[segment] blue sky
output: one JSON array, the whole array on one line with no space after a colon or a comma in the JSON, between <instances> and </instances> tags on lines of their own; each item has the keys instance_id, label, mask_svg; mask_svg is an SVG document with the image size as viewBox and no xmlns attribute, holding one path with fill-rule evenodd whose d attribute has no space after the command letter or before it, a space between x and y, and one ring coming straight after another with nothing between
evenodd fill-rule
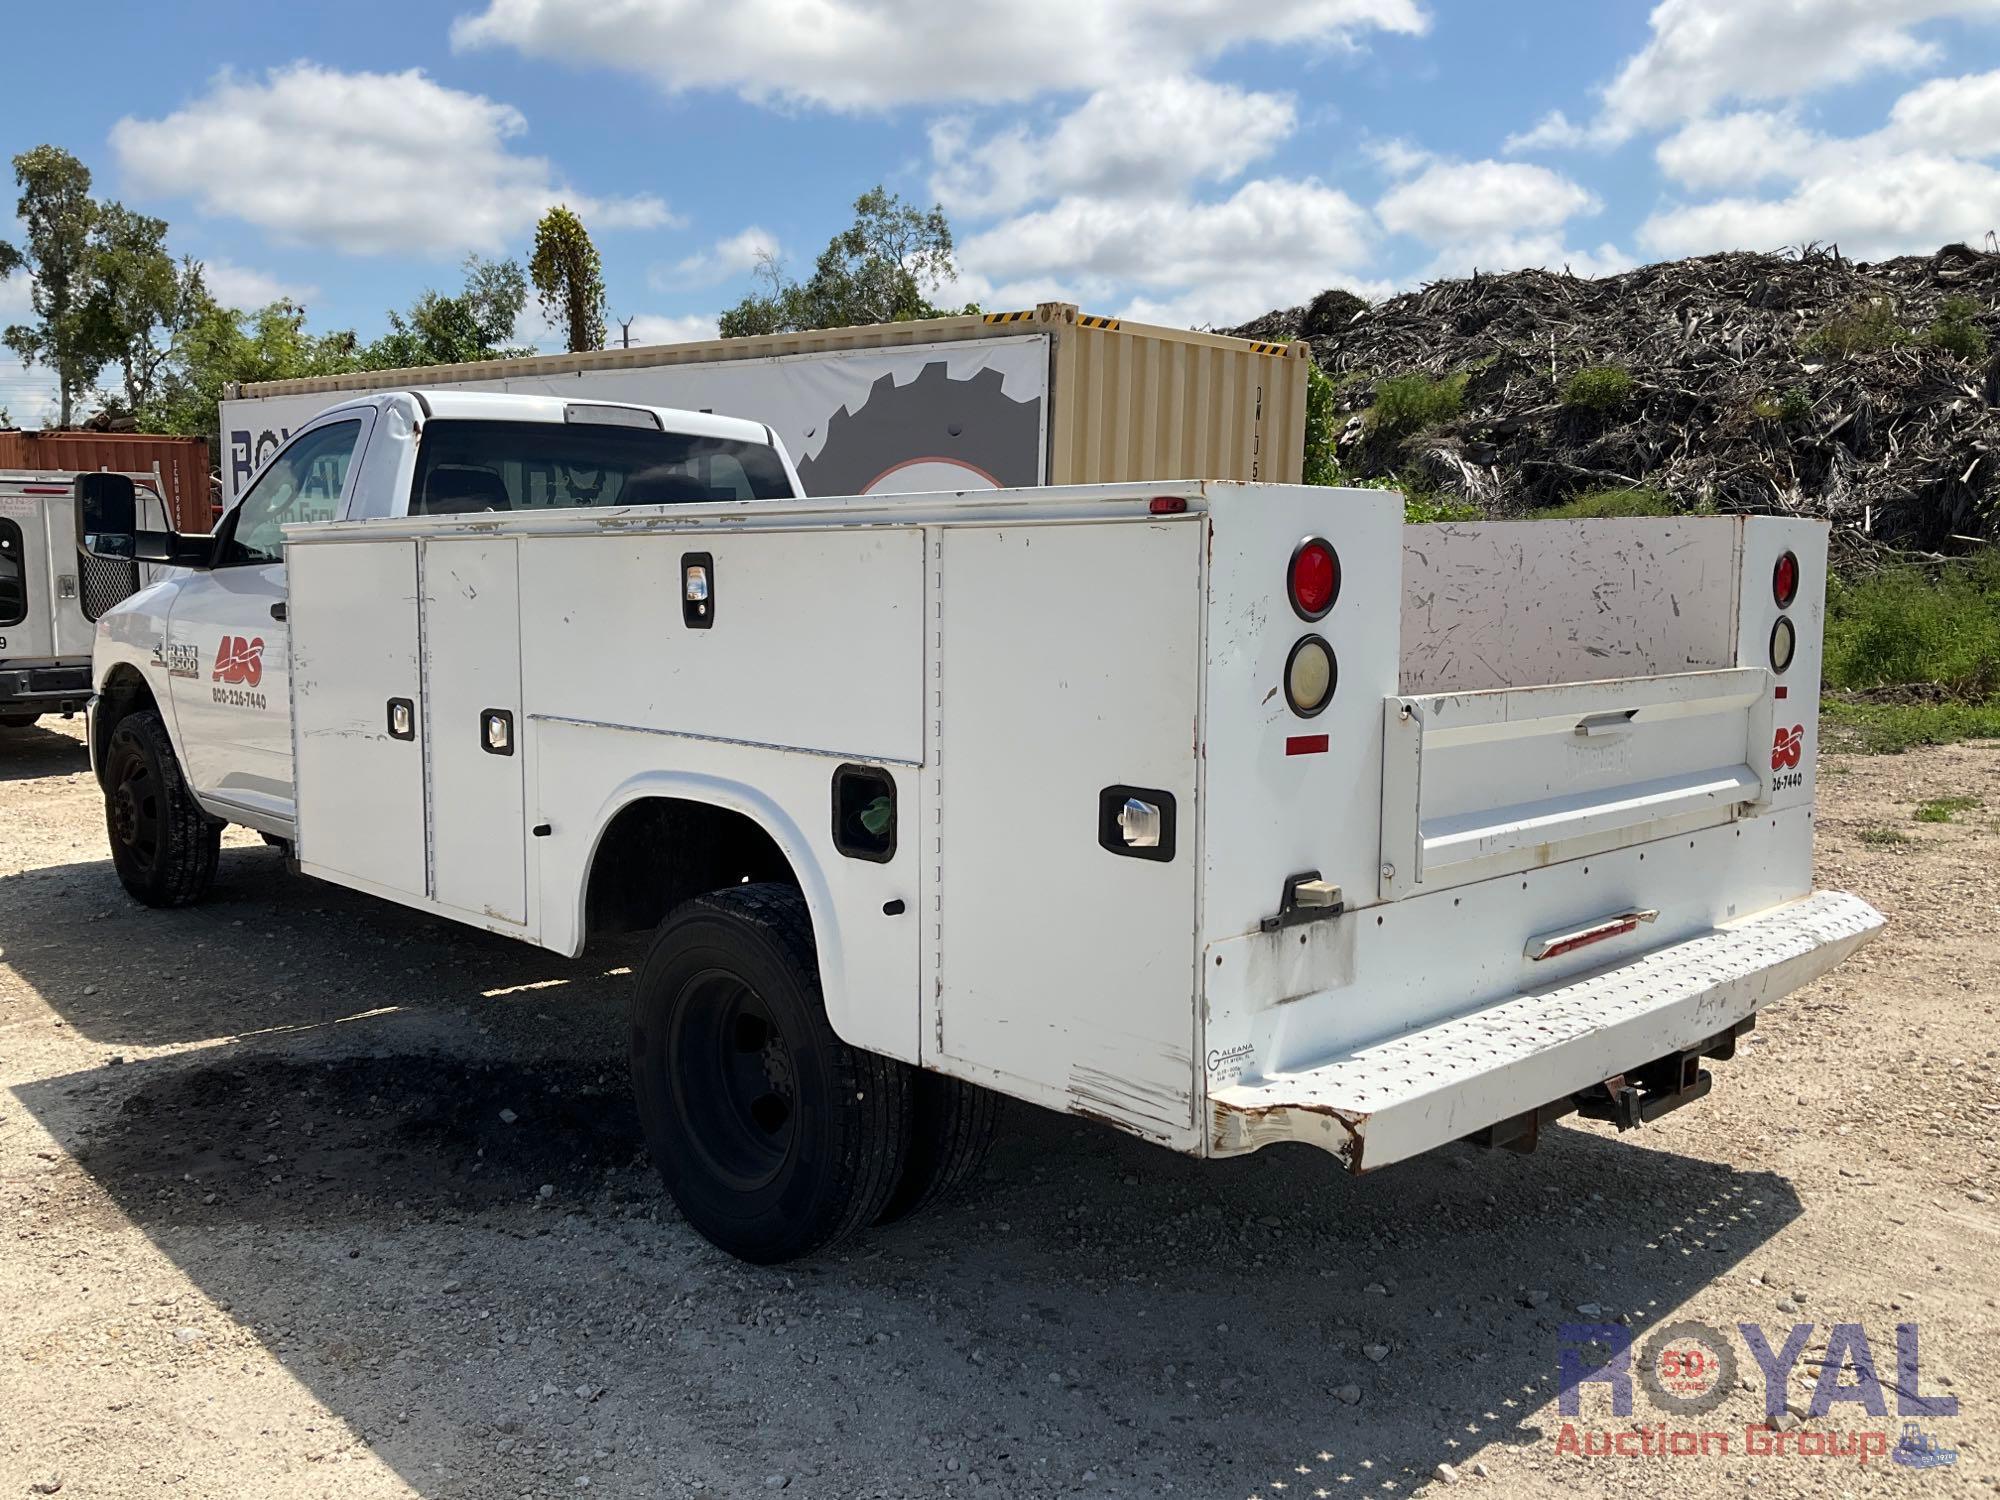
<instances>
[{"instance_id":1,"label":"blue sky","mask_svg":"<svg viewBox=\"0 0 2000 1500\"><path fill-rule=\"evenodd\" d=\"M247 306L287 294L307 305L314 326L373 333L426 286L455 290L466 253L523 255L540 209L561 200L581 210L603 251L612 312L642 341L702 336L745 289L762 250L802 272L871 184L946 205L960 238L961 297L1004 308L1059 296L1098 311L1173 323L1231 323L1338 283L1378 296L1436 276L1543 263L1595 274L1664 256L1832 239L1861 258L1923 250L2000 226L2000 0L1352 0L963 0L469 0L284 7L265 3L102 6L85 45L71 14L44 5L9 17L15 54L89 63L16 69L0 108L5 155L49 140L84 158L101 192L170 221L174 248L204 260L219 294ZM39 419L46 379L0 361L0 399L20 422ZM0 322L23 315L28 287L0 281Z\"/></svg>"}]
</instances>

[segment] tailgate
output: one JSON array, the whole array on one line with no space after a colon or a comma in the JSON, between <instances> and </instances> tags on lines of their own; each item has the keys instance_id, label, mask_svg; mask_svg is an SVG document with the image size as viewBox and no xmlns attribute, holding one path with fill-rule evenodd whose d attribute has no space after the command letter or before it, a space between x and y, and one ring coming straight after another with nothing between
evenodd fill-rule
<instances>
[{"instance_id":1,"label":"tailgate","mask_svg":"<svg viewBox=\"0 0 2000 1500\"><path fill-rule=\"evenodd\" d=\"M1385 900L1452 887L1728 822L1767 800L1772 718L1769 674L1761 668L1730 668L1610 681L1388 697L1383 702L1380 897Z\"/></svg>"}]
</instances>

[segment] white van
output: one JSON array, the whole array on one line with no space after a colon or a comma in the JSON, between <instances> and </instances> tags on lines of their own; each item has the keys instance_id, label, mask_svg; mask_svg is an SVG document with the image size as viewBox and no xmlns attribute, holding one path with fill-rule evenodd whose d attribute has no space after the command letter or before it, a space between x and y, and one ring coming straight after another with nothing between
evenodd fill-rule
<instances>
[{"instance_id":1,"label":"white van","mask_svg":"<svg viewBox=\"0 0 2000 1500\"><path fill-rule=\"evenodd\" d=\"M150 568L131 560L93 557L77 549L72 506L74 475L64 472L0 471L0 728L26 728L48 713L74 714L86 708L91 689L90 666L96 619L150 581ZM150 475L133 475L140 511L164 527L166 514Z\"/></svg>"}]
</instances>

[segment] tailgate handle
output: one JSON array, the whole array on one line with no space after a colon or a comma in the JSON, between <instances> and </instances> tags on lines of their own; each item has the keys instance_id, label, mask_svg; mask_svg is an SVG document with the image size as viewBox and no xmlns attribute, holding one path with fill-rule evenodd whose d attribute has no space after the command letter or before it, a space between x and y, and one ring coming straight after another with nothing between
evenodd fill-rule
<instances>
[{"instance_id":1,"label":"tailgate handle","mask_svg":"<svg viewBox=\"0 0 2000 1500\"><path fill-rule=\"evenodd\" d=\"M1526 946L1526 957L1533 961L1541 961L1569 953L1590 945L1632 932L1642 923L1651 923L1657 920L1660 911L1650 908L1633 908L1576 928L1541 934L1531 938Z\"/></svg>"},{"instance_id":2,"label":"tailgate handle","mask_svg":"<svg viewBox=\"0 0 2000 1500\"><path fill-rule=\"evenodd\" d=\"M1639 709L1634 708L1584 716L1576 725L1574 732L1582 737L1598 737L1623 733L1629 729Z\"/></svg>"}]
</instances>

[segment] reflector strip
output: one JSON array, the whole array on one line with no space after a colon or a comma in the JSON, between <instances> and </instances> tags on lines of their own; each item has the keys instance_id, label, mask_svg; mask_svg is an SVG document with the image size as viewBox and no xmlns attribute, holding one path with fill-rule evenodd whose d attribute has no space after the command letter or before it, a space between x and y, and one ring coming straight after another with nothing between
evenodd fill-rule
<instances>
[{"instance_id":1,"label":"reflector strip","mask_svg":"<svg viewBox=\"0 0 2000 1500\"><path fill-rule=\"evenodd\" d=\"M1187 509L1187 501L1185 497L1177 496L1155 496L1149 502L1149 512L1154 515L1168 515L1185 513Z\"/></svg>"},{"instance_id":2,"label":"reflector strip","mask_svg":"<svg viewBox=\"0 0 2000 1500\"><path fill-rule=\"evenodd\" d=\"M20 492L24 494L47 495L66 495L72 493L69 486L23 485Z\"/></svg>"},{"instance_id":3,"label":"reflector strip","mask_svg":"<svg viewBox=\"0 0 2000 1500\"><path fill-rule=\"evenodd\" d=\"M1780 684L1775 687L1774 696L1776 700L1783 700L1788 698L1788 685Z\"/></svg>"},{"instance_id":4,"label":"reflector strip","mask_svg":"<svg viewBox=\"0 0 2000 1500\"><path fill-rule=\"evenodd\" d=\"M1286 739L1286 756L1323 753L1329 749L1329 736L1325 734L1311 735L1291 736Z\"/></svg>"},{"instance_id":5,"label":"reflector strip","mask_svg":"<svg viewBox=\"0 0 2000 1500\"><path fill-rule=\"evenodd\" d=\"M1533 961L1540 961L1565 954L1595 943L1634 931L1638 925L1656 920L1659 914L1657 909L1634 909L1581 928L1540 935L1530 939L1526 947L1526 956Z\"/></svg>"}]
</instances>

